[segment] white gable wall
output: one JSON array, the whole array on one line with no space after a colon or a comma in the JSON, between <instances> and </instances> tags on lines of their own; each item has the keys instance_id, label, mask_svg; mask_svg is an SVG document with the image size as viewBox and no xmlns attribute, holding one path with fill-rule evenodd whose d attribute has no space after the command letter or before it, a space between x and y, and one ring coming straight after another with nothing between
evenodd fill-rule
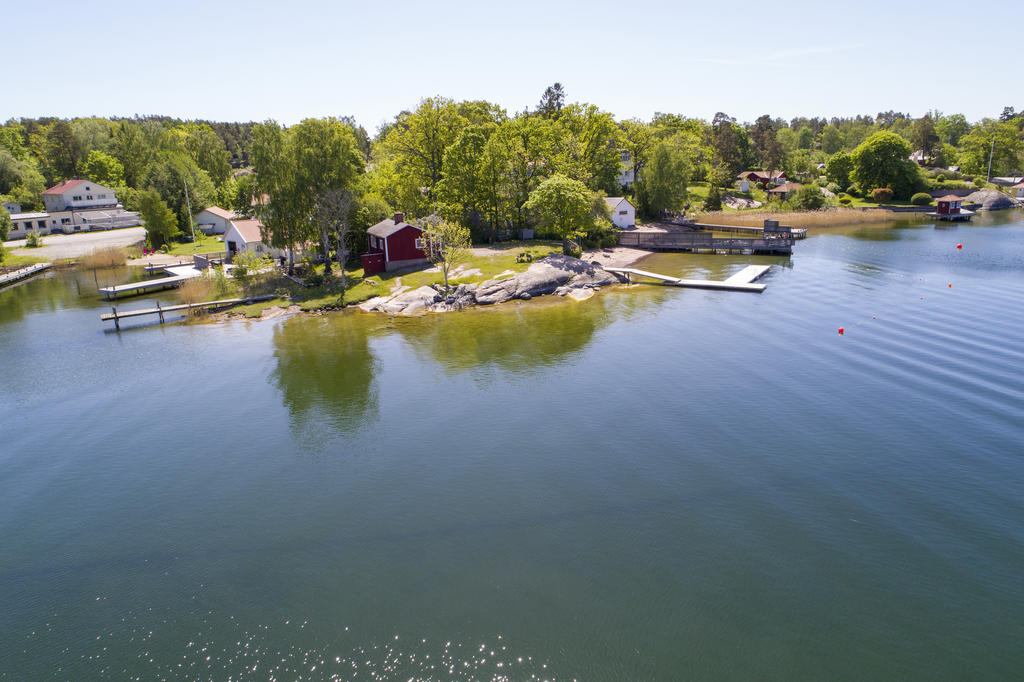
<instances>
[{"instance_id":1,"label":"white gable wall","mask_svg":"<svg viewBox=\"0 0 1024 682\"><path fill-rule=\"evenodd\" d=\"M631 203L626 199L622 199L618 204L611 209L611 221L616 227L625 229L635 226L635 209Z\"/></svg>"}]
</instances>

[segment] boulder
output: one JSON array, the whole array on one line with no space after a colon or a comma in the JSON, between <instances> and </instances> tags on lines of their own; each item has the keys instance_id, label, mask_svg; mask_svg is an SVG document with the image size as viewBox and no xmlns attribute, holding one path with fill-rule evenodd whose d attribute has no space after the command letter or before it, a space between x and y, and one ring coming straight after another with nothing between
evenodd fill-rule
<instances>
[{"instance_id":1,"label":"boulder","mask_svg":"<svg viewBox=\"0 0 1024 682\"><path fill-rule=\"evenodd\" d=\"M964 198L964 204L980 204L981 210L1000 210L1010 208L1014 206L1014 200L1005 194L996 190L986 189L982 189L970 194Z\"/></svg>"},{"instance_id":2,"label":"boulder","mask_svg":"<svg viewBox=\"0 0 1024 682\"><path fill-rule=\"evenodd\" d=\"M486 305L501 303L510 300L516 295L517 287L517 278L513 277L508 279L496 280L490 280L483 283L476 289L474 298L477 304Z\"/></svg>"},{"instance_id":3,"label":"boulder","mask_svg":"<svg viewBox=\"0 0 1024 682\"><path fill-rule=\"evenodd\" d=\"M423 286L413 290L404 292L378 305L377 309L383 312L395 314L409 314L417 312L439 301L441 297L439 293L429 286Z\"/></svg>"}]
</instances>

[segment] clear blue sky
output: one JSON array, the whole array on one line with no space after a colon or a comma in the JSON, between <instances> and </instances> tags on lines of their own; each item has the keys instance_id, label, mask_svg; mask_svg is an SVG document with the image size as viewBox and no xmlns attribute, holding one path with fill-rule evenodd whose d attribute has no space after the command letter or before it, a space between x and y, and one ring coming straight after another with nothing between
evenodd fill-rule
<instances>
[{"instance_id":1,"label":"clear blue sky","mask_svg":"<svg viewBox=\"0 0 1024 682\"><path fill-rule=\"evenodd\" d=\"M931 109L963 113L971 120L997 116L1005 105L1024 109L1020 52L1024 8L1017 3L889 2L614 2L412 2L287 0L283 2L73 2L62 0L45 5L21 2L5 8L4 50L7 76L0 100L0 117L165 114L188 119L297 121L309 116L352 115L372 133L380 123L430 95L494 101L512 112L535 106L547 84L562 82L570 101L591 102L621 118L649 119L656 110L706 118L721 110L744 122L764 113L783 117L870 114L892 109L918 116Z\"/></svg>"}]
</instances>

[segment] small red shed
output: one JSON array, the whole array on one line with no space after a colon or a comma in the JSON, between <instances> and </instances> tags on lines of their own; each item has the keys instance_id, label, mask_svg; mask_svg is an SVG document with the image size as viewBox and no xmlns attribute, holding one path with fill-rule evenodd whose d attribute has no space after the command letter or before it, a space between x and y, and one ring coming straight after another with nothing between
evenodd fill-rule
<instances>
[{"instance_id":1,"label":"small red shed","mask_svg":"<svg viewBox=\"0 0 1024 682\"><path fill-rule=\"evenodd\" d=\"M369 252L361 256L365 274L371 274L383 271L388 271L426 263L427 257L424 251L424 242L421 228L404 221L404 213L395 213L393 218L384 220L367 229Z\"/></svg>"},{"instance_id":2,"label":"small red shed","mask_svg":"<svg viewBox=\"0 0 1024 682\"><path fill-rule=\"evenodd\" d=\"M962 198L954 195L948 195L936 199L937 203L937 213L941 215L953 215L960 214L961 210Z\"/></svg>"}]
</instances>

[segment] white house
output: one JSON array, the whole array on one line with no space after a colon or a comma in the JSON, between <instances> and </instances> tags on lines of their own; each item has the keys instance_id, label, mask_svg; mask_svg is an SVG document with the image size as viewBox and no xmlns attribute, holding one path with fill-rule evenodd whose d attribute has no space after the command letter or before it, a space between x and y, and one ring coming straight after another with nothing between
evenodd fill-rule
<instances>
[{"instance_id":1,"label":"white house","mask_svg":"<svg viewBox=\"0 0 1024 682\"><path fill-rule=\"evenodd\" d=\"M605 200L610 210L612 223L617 227L622 228L630 228L635 226L635 208L625 197L606 197Z\"/></svg>"},{"instance_id":2,"label":"white house","mask_svg":"<svg viewBox=\"0 0 1024 682\"><path fill-rule=\"evenodd\" d=\"M30 230L42 234L65 233L136 226L142 223L137 213L126 211L117 201L114 191L87 180L63 181L41 194L47 211L35 213L23 213L12 211L12 238L24 238ZM11 207L21 207L12 203Z\"/></svg>"},{"instance_id":3,"label":"white house","mask_svg":"<svg viewBox=\"0 0 1024 682\"><path fill-rule=\"evenodd\" d=\"M238 217L233 211L228 210L215 206L211 206L201 211L194 216L193 220L196 228L200 229L204 234L226 234L230 222Z\"/></svg>"},{"instance_id":4,"label":"white house","mask_svg":"<svg viewBox=\"0 0 1024 682\"><path fill-rule=\"evenodd\" d=\"M228 261L233 260L234 256L241 253L251 253L272 258L278 257L282 252L263 243L261 232L261 222L256 219L248 219L244 220L230 220L224 238Z\"/></svg>"},{"instance_id":5,"label":"white house","mask_svg":"<svg viewBox=\"0 0 1024 682\"><path fill-rule=\"evenodd\" d=\"M88 180L66 180L46 190L42 194L45 210L50 213L76 210L115 207L117 202L114 191L108 188Z\"/></svg>"},{"instance_id":6,"label":"white house","mask_svg":"<svg viewBox=\"0 0 1024 682\"><path fill-rule=\"evenodd\" d=\"M622 150L620 156L620 171L617 177L617 182L624 187L628 187L632 185L635 179L631 153L626 150Z\"/></svg>"}]
</instances>

